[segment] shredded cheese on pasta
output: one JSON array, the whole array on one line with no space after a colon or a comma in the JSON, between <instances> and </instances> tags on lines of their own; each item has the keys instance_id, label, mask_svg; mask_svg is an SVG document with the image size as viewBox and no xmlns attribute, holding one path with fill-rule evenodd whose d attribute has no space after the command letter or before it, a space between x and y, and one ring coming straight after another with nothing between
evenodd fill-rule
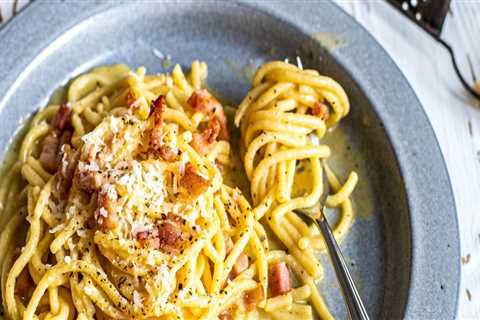
<instances>
[{"instance_id":1,"label":"shredded cheese on pasta","mask_svg":"<svg viewBox=\"0 0 480 320\"><path fill-rule=\"evenodd\" d=\"M133 72L123 65L101 67L79 76L68 86L66 102L60 105L49 105L35 115L21 145L17 159L3 179L0 190L0 221L1 291L5 316L13 319L312 319L312 305L322 318L332 318L315 285L323 273L316 255L324 246L317 230L313 230L292 213L293 209L314 206L322 192L322 175L326 174L334 193L327 198L326 205L343 210L334 235L342 240L352 223L353 213L349 198L358 179L354 172L342 185L326 164L331 149L321 143L322 135L348 113L348 99L338 83L302 66L298 58L299 67L282 62L265 63L253 78L252 89L237 110L233 123L240 127L242 152L246 174L251 184L251 204L239 189L225 184L223 175L233 169L227 121L222 105L203 87L207 73L206 63L194 61L187 76L177 64L171 74L147 75L144 67ZM298 195L293 191L297 165L308 161L313 181L310 193ZM271 229L285 250L271 250L266 229ZM296 278L301 284L291 283ZM316 134L317 140L308 137Z\"/></svg>"}]
</instances>

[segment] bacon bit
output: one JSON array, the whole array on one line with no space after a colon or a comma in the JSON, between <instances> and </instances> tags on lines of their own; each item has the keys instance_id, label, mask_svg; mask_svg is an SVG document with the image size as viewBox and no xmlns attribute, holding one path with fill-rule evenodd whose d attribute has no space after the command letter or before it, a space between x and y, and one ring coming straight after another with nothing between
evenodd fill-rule
<instances>
[{"instance_id":1,"label":"bacon bit","mask_svg":"<svg viewBox=\"0 0 480 320\"><path fill-rule=\"evenodd\" d=\"M238 257L234 265L233 266L231 274L233 277L233 278L237 276L242 272L246 270L249 266L249 261L248 257L245 253L241 253Z\"/></svg>"},{"instance_id":2,"label":"bacon bit","mask_svg":"<svg viewBox=\"0 0 480 320\"><path fill-rule=\"evenodd\" d=\"M100 172L92 170L87 170L83 171L76 171L76 179L78 187L82 190L88 193L92 193L99 190L105 182L105 178Z\"/></svg>"},{"instance_id":3,"label":"bacon bit","mask_svg":"<svg viewBox=\"0 0 480 320\"><path fill-rule=\"evenodd\" d=\"M100 193L97 200L98 202L98 208L95 212L94 217L98 227L104 231L112 230L116 228L118 218L114 211L113 205L108 197L108 195L104 193Z\"/></svg>"},{"instance_id":4,"label":"bacon bit","mask_svg":"<svg viewBox=\"0 0 480 320\"><path fill-rule=\"evenodd\" d=\"M227 123L227 118L224 111L223 107L220 107L215 110L214 115L215 113L215 118L219 121L221 129L219 135L219 139L228 141L230 136L229 133Z\"/></svg>"},{"instance_id":5,"label":"bacon bit","mask_svg":"<svg viewBox=\"0 0 480 320\"><path fill-rule=\"evenodd\" d=\"M34 286L34 283L31 277L27 267L25 267L19 275L16 282L15 289L15 294L21 297L25 297L30 294Z\"/></svg>"},{"instance_id":6,"label":"bacon bit","mask_svg":"<svg viewBox=\"0 0 480 320\"><path fill-rule=\"evenodd\" d=\"M75 151L68 145L62 150L64 151L60 153L61 159L61 167L59 172L56 178L57 179L56 188L60 199L66 199L70 190L78 161L79 157L79 153Z\"/></svg>"},{"instance_id":7,"label":"bacon bit","mask_svg":"<svg viewBox=\"0 0 480 320\"><path fill-rule=\"evenodd\" d=\"M206 155L211 149L215 141L221 130L221 126L219 121L216 117L209 122L209 123L207 128L201 133L194 133L192 137L191 146L201 155Z\"/></svg>"},{"instance_id":8,"label":"bacon bit","mask_svg":"<svg viewBox=\"0 0 480 320\"><path fill-rule=\"evenodd\" d=\"M162 220L167 223L173 224L179 228L184 220L182 217L171 212L165 217L167 218Z\"/></svg>"},{"instance_id":9,"label":"bacon bit","mask_svg":"<svg viewBox=\"0 0 480 320\"><path fill-rule=\"evenodd\" d=\"M207 190L210 184L208 180L197 174L193 165L189 161L185 166L185 171L179 182L180 187L184 188L188 195L195 198Z\"/></svg>"},{"instance_id":10,"label":"bacon bit","mask_svg":"<svg viewBox=\"0 0 480 320\"><path fill-rule=\"evenodd\" d=\"M201 112L205 114L213 114L216 108L222 108L222 107L219 101L205 89L195 90L189 98L187 102L194 110Z\"/></svg>"},{"instance_id":11,"label":"bacon bit","mask_svg":"<svg viewBox=\"0 0 480 320\"><path fill-rule=\"evenodd\" d=\"M125 101L126 105L130 107L134 104L137 99L134 92L131 90L129 90L126 95L125 97Z\"/></svg>"},{"instance_id":12,"label":"bacon bit","mask_svg":"<svg viewBox=\"0 0 480 320\"><path fill-rule=\"evenodd\" d=\"M169 162L170 162L174 161L178 159L178 153L176 153L173 149L168 146L164 145L161 145L158 151L161 158L166 161Z\"/></svg>"},{"instance_id":13,"label":"bacon bit","mask_svg":"<svg viewBox=\"0 0 480 320\"><path fill-rule=\"evenodd\" d=\"M46 135L42 142L42 147L40 155L39 160L42 165L48 172L53 173L58 169L58 163L57 153L59 145L59 139L57 134L55 131L51 131L48 135Z\"/></svg>"},{"instance_id":14,"label":"bacon bit","mask_svg":"<svg viewBox=\"0 0 480 320\"><path fill-rule=\"evenodd\" d=\"M263 290L261 285L258 285L257 287L253 289L246 292L244 296L243 302L245 307L248 311L251 311L255 309L259 302L263 300L264 296Z\"/></svg>"},{"instance_id":15,"label":"bacon bit","mask_svg":"<svg viewBox=\"0 0 480 320\"><path fill-rule=\"evenodd\" d=\"M66 104L61 104L57 112L54 116L51 121L51 125L57 129L61 131L62 131L71 125L71 117L72 109Z\"/></svg>"},{"instance_id":16,"label":"bacon bit","mask_svg":"<svg viewBox=\"0 0 480 320\"><path fill-rule=\"evenodd\" d=\"M153 127L150 133L150 144L153 150L157 151L161 148L162 144L162 138L163 132L162 127L163 121L163 117L166 107L165 100L164 96L160 96L155 100L153 101L151 106L150 115L153 119Z\"/></svg>"},{"instance_id":17,"label":"bacon bit","mask_svg":"<svg viewBox=\"0 0 480 320\"><path fill-rule=\"evenodd\" d=\"M151 248L158 249L160 248L160 244L159 235L158 229L154 228L154 229L138 232L135 236L137 240L143 248Z\"/></svg>"},{"instance_id":18,"label":"bacon bit","mask_svg":"<svg viewBox=\"0 0 480 320\"><path fill-rule=\"evenodd\" d=\"M218 315L218 319L221 320L232 320L232 314L230 310L225 310L223 311Z\"/></svg>"},{"instance_id":19,"label":"bacon bit","mask_svg":"<svg viewBox=\"0 0 480 320\"><path fill-rule=\"evenodd\" d=\"M219 122L221 128L219 137L223 140L229 140L229 134L227 124L227 119L223 107L217 99L206 90L203 89L194 91L190 97L187 102L194 110L198 111L210 116L214 116Z\"/></svg>"},{"instance_id":20,"label":"bacon bit","mask_svg":"<svg viewBox=\"0 0 480 320\"><path fill-rule=\"evenodd\" d=\"M329 110L326 104L322 103L316 101L312 107L312 115L319 117L321 120L325 120L328 119L329 115Z\"/></svg>"},{"instance_id":21,"label":"bacon bit","mask_svg":"<svg viewBox=\"0 0 480 320\"><path fill-rule=\"evenodd\" d=\"M273 297L280 295L283 295L289 292L292 288L292 284L290 276L290 272L285 262L279 262L270 266L269 271L269 283L270 291Z\"/></svg>"},{"instance_id":22,"label":"bacon bit","mask_svg":"<svg viewBox=\"0 0 480 320\"><path fill-rule=\"evenodd\" d=\"M158 249L159 249L167 253L177 253L183 239L183 234L178 225L169 223L162 223L158 229Z\"/></svg>"}]
</instances>

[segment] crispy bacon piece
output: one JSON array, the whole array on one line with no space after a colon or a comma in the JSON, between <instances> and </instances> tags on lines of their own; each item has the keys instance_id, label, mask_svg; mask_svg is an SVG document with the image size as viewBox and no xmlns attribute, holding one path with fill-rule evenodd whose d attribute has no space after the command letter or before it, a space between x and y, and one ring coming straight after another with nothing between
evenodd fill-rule
<instances>
[{"instance_id":1,"label":"crispy bacon piece","mask_svg":"<svg viewBox=\"0 0 480 320\"><path fill-rule=\"evenodd\" d=\"M70 144L72 135L72 132L69 130L64 130L61 135L60 138L59 142L59 146L61 147L66 144Z\"/></svg>"},{"instance_id":2,"label":"crispy bacon piece","mask_svg":"<svg viewBox=\"0 0 480 320\"><path fill-rule=\"evenodd\" d=\"M71 125L71 117L72 109L66 104L61 104L57 112L54 116L51 121L51 125L57 129L61 131L62 131Z\"/></svg>"},{"instance_id":3,"label":"crispy bacon piece","mask_svg":"<svg viewBox=\"0 0 480 320\"><path fill-rule=\"evenodd\" d=\"M162 138L162 132L163 116L166 107L165 100L164 96L160 96L152 102L151 108L151 112L150 116L154 117L153 118L153 127L151 131L150 141L151 145L154 150L158 150L161 146Z\"/></svg>"},{"instance_id":4,"label":"crispy bacon piece","mask_svg":"<svg viewBox=\"0 0 480 320\"><path fill-rule=\"evenodd\" d=\"M326 104L322 103L316 101L312 107L312 115L319 117L321 120L325 120L328 119L329 115L329 110Z\"/></svg>"},{"instance_id":5,"label":"crispy bacon piece","mask_svg":"<svg viewBox=\"0 0 480 320\"><path fill-rule=\"evenodd\" d=\"M250 311L254 310L257 305L258 305L260 301L262 301L264 297L263 292L262 285L261 287L260 285L255 288L246 292L244 296L243 302L245 307L248 311Z\"/></svg>"},{"instance_id":6,"label":"crispy bacon piece","mask_svg":"<svg viewBox=\"0 0 480 320\"><path fill-rule=\"evenodd\" d=\"M143 248L158 249L164 252L169 253L177 253L181 244L184 239L184 237L179 225L176 221L172 221L168 220L163 222L156 228L151 229L138 232L135 234L135 238Z\"/></svg>"},{"instance_id":7,"label":"crispy bacon piece","mask_svg":"<svg viewBox=\"0 0 480 320\"><path fill-rule=\"evenodd\" d=\"M170 162L174 161L178 159L178 153L168 146L164 145L162 145L158 150L160 157L164 160L168 162Z\"/></svg>"},{"instance_id":8,"label":"crispy bacon piece","mask_svg":"<svg viewBox=\"0 0 480 320\"><path fill-rule=\"evenodd\" d=\"M203 132L199 133L194 133L192 137L191 146L201 155L206 155L211 149L215 141L221 130L221 125L217 118L213 118L209 123L207 128Z\"/></svg>"},{"instance_id":9,"label":"crispy bacon piece","mask_svg":"<svg viewBox=\"0 0 480 320\"><path fill-rule=\"evenodd\" d=\"M232 269L231 274L233 278L237 276L242 272L246 270L249 266L249 261L248 257L245 253L241 253L238 257Z\"/></svg>"},{"instance_id":10,"label":"crispy bacon piece","mask_svg":"<svg viewBox=\"0 0 480 320\"><path fill-rule=\"evenodd\" d=\"M138 232L135 236L137 240L143 248L150 248L159 249L160 247L159 234L158 229L154 228L152 229Z\"/></svg>"},{"instance_id":11,"label":"crispy bacon piece","mask_svg":"<svg viewBox=\"0 0 480 320\"><path fill-rule=\"evenodd\" d=\"M189 161L185 166L184 174L181 178L179 182L180 187L184 188L188 195L195 198L207 190L210 184L208 180L197 174L197 173L193 165Z\"/></svg>"},{"instance_id":12,"label":"crispy bacon piece","mask_svg":"<svg viewBox=\"0 0 480 320\"><path fill-rule=\"evenodd\" d=\"M59 137L55 131L51 131L50 133L46 135L42 142L42 147L40 155L39 160L45 170L53 174L58 168L58 157L57 153L59 146Z\"/></svg>"},{"instance_id":13,"label":"crispy bacon piece","mask_svg":"<svg viewBox=\"0 0 480 320\"><path fill-rule=\"evenodd\" d=\"M214 114L216 119L219 121L221 129L219 135L219 139L228 141L230 136L229 134L227 122L227 118L224 111L223 107L216 109Z\"/></svg>"},{"instance_id":14,"label":"crispy bacon piece","mask_svg":"<svg viewBox=\"0 0 480 320\"><path fill-rule=\"evenodd\" d=\"M269 271L269 283L270 291L273 297L280 295L283 295L289 292L292 288L292 284L290 276L290 272L285 262L278 262L270 266Z\"/></svg>"},{"instance_id":15,"label":"crispy bacon piece","mask_svg":"<svg viewBox=\"0 0 480 320\"><path fill-rule=\"evenodd\" d=\"M34 283L31 277L27 267L25 267L19 275L16 282L15 289L15 294L21 297L25 297L31 293L34 287Z\"/></svg>"},{"instance_id":16,"label":"crispy bacon piece","mask_svg":"<svg viewBox=\"0 0 480 320\"><path fill-rule=\"evenodd\" d=\"M177 224L167 223L169 222L163 222L158 228L158 248L164 252L169 253L174 253L178 252L180 246L183 240L183 234L180 228Z\"/></svg>"},{"instance_id":17,"label":"crispy bacon piece","mask_svg":"<svg viewBox=\"0 0 480 320\"><path fill-rule=\"evenodd\" d=\"M217 99L206 90L203 89L194 91L190 97L187 102L194 110L201 112L215 118L219 121L220 127L219 138L223 140L229 140L229 134L227 124L227 119L223 107Z\"/></svg>"},{"instance_id":18,"label":"crispy bacon piece","mask_svg":"<svg viewBox=\"0 0 480 320\"><path fill-rule=\"evenodd\" d=\"M98 227L104 231L112 230L116 228L118 218L114 211L112 203L107 194L103 193L99 193L97 201L98 201L98 208L95 212L94 217Z\"/></svg>"},{"instance_id":19,"label":"crispy bacon piece","mask_svg":"<svg viewBox=\"0 0 480 320\"><path fill-rule=\"evenodd\" d=\"M232 320L232 314L230 310L225 310L223 311L218 315L218 319L221 320Z\"/></svg>"},{"instance_id":20,"label":"crispy bacon piece","mask_svg":"<svg viewBox=\"0 0 480 320\"><path fill-rule=\"evenodd\" d=\"M125 97L125 101L126 105L130 107L134 104L137 99L134 92L131 90L129 90L126 95Z\"/></svg>"},{"instance_id":21,"label":"crispy bacon piece","mask_svg":"<svg viewBox=\"0 0 480 320\"><path fill-rule=\"evenodd\" d=\"M222 108L220 102L205 89L195 90L189 98L187 102L194 110L207 114L213 114L217 108Z\"/></svg>"},{"instance_id":22,"label":"crispy bacon piece","mask_svg":"<svg viewBox=\"0 0 480 320\"><path fill-rule=\"evenodd\" d=\"M62 150L60 154L61 158L61 167L59 172L56 177L56 186L58 194L60 199L66 199L71 188L75 172L76 167L78 163L79 153L74 150L67 144Z\"/></svg>"}]
</instances>

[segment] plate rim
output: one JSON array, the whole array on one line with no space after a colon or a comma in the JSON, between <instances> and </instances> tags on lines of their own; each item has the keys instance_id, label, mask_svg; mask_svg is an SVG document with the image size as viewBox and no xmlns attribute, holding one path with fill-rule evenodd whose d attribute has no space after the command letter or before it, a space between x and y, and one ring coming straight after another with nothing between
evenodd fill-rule
<instances>
[{"instance_id":1,"label":"plate rim","mask_svg":"<svg viewBox=\"0 0 480 320\"><path fill-rule=\"evenodd\" d=\"M16 16L5 23L0 29L0 43L6 41L7 45L0 52L0 61L12 61L8 53L15 42L15 37L22 34L26 28L31 31L41 29L49 23L49 19L34 19L36 13L41 6L43 10L49 9L53 12L60 10L64 13L68 13L68 19L63 19L61 24L55 29L48 29L47 33L42 36L31 39L33 48L37 50L27 51L23 45L17 52L19 56L24 58L14 62L9 70L10 76L0 77L0 109L6 107L4 102L8 100L8 94L15 86L18 77L12 77L11 74L23 75L24 70L36 57L36 53L44 51L50 44L47 40L53 41L74 26L86 19L94 15L126 3L128 1L120 1L116 3L105 1L86 1L82 3L66 0L63 5L51 2L31 2L19 12ZM445 163L445 159L432 126L426 112L408 81L398 66L383 48L366 29L337 5L329 1L316 0L317 7L326 6L341 18L339 22L355 25L357 35L370 46L375 53L381 57L380 65L390 71L392 76L406 89L403 97L413 103L409 106L420 117L415 120L422 124L424 131L420 133L433 149L433 156L440 160L433 169L445 182L441 200L445 208L444 217L448 218L452 228L446 236L451 244L453 252L446 264L452 267L452 283L448 284L454 286L453 307L448 310L449 314L441 313L447 318L456 318L458 310L460 283L460 245L458 217L450 176ZM408 185L414 183L415 179L414 174L407 169L412 165L407 162L415 160L412 156L400 153L405 148L400 145L398 134L385 123L384 131L391 145L404 184L409 213L411 236L411 254L409 287L405 309L404 318L415 319L420 306L412 300L422 295L424 290L419 282L425 275L418 274L420 265L424 267L428 264L422 257L422 251L418 244L426 243L424 239L432 236L425 229L425 225L416 225L412 214L421 209L411 210L417 206L418 199L416 195L409 191ZM378 106L378 102L365 88L357 78L359 74L363 75L371 73L365 66L357 65L353 66L346 61L349 55L346 51L339 50L329 52L334 59L348 72L352 79L369 99L374 113L381 119L383 112ZM285 6L296 10L295 3L282 3L278 1L271 1L265 2L250 0L236 0L235 4L244 5L270 14L275 13L280 16L275 6ZM309 28L300 22L287 20L303 30ZM391 93L385 92L385 97L399 98ZM216 2L224 3L228 1L207 1L207 3ZM438 249L436 255L443 256ZM431 301L432 306L439 302ZM80 6L83 10L77 10Z\"/></svg>"}]
</instances>

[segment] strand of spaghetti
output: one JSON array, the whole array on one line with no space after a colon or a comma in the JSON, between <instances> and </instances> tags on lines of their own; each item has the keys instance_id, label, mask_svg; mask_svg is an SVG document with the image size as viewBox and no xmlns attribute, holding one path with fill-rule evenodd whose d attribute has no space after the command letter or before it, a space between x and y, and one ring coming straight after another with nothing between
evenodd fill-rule
<instances>
[{"instance_id":1,"label":"strand of spaghetti","mask_svg":"<svg viewBox=\"0 0 480 320\"><path fill-rule=\"evenodd\" d=\"M219 313L220 309L224 309L228 307L240 294L244 292L252 289L256 287L257 283L250 279L236 279L227 286L220 294L216 299L212 299L213 305L210 306L206 314L199 319L204 320L213 319Z\"/></svg>"},{"instance_id":2,"label":"strand of spaghetti","mask_svg":"<svg viewBox=\"0 0 480 320\"><path fill-rule=\"evenodd\" d=\"M310 287L311 293L310 299L313 305L321 319L332 320L334 319L327 307L323 299L320 294L313 278L309 276L305 271L292 256L286 254L285 259L288 264L304 284L308 285Z\"/></svg>"},{"instance_id":3,"label":"strand of spaghetti","mask_svg":"<svg viewBox=\"0 0 480 320\"><path fill-rule=\"evenodd\" d=\"M183 112L183 108L184 109L182 105L177 99L171 90L170 89L166 95L166 101L168 106L175 110L177 110Z\"/></svg>"},{"instance_id":4,"label":"strand of spaghetti","mask_svg":"<svg viewBox=\"0 0 480 320\"><path fill-rule=\"evenodd\" d=\"M98 88L79 100L72 103L72 108L73 112L77 114L81 114L86 107L93 105L99 101L103 96L107 96L113 92L116 89L126 86L128 83L127 78L118 81L110 85L100 88Z\"/></svg>"},{"instance_id":5,"label":"strand of spaghetti","mask_svg":"<svg viewBox=\"0 0 480 320\"><path fill-rule=\"evenodd\" d=\"M50 233L46 232L43 238L39 243L37 249L33 255L30 261L28 266L29 268L30 274L35 283L39 282L41 278L48 269L48 267L42 262L42 258L46 253L53 238L53 237Z\"/></svg>"},{"instance_id":6,"label":"strand of spaghetti","mask_svg":"<svg viewBox=\"0 0 480 320\"><path fill-rule=\"evenodd\" d=\"M34 170L36 174L42 178L42 180L47 181L51 178L52 175L46 171L38 160L30 156L27 160L27 164Z\"/></svg>"},{"instance_id":7,"label":"strand of spaghetti","mask_svg":"<svg viewBox=\"0 0 480 320\"><path fill-rule=\"evenodd\" d=\"M238 127L240 126L240 122L243 117L244 117L247 110L251 103L257 99L267 88L271 86L271 83L264 83L262 84L254 87L247 95L242 101L238 107L235 115L234 122L235 126Z\"/></svg>"},{"instance_id":8,"label":"strand of spaghetti","mask_svg":"<svg viewBox=\"0 0 480 320\"><path fill-rule=\"evenodd\" d=\"M340 100L343 116L349 112L349 102L345 92L341 86L335 81L331 78L323 76L310 75L303 72L288 70L282 69L284 70L276 70L272 71L266 75L266 79L271 81L292 83L301 84L305 84L313 87L330 91L336 94Z\"/></svg>"},{"instance_id":9,"label":"strand of spaghetti","mask_svg":"<svg viewBox=\"0 0 480 320\"><path fill-rule=\"evenodd\" d=\"M275 199L275 197L276 189L271 189L269 192L262 200L253 210L254 215L256 220L260 220L268 211L272 206Z\"/></svg>"},{"instance_id":10,"label":"strand of spaghetti","mask_svg":"<svg viewBox=\"0 0 480 320\"><path fill-rule=\"evenodd\" d=\"M32 127L38 125L45 120L51 119L58 111L58 110L60 106L58 105L50 105L38 111L32 119L32 120L29 125L30 126Z\"/></svg>"},{"instance_id":11,"label":"strand of spaghetti","mask_svg":"<svg viewBox=\"0 0 480 320\"><path fill-rule=\"evenodd\" d=\"M38 244L41 230L40 218L47 205L50 195L53 178L42 189L34 209L28 216L30 220L30 227L27 241L20 255L13 265L7 277L5 293L6 310L8 315L13 319L17 319L19 313L17 305L15 301L15 283L17 278L33 255Z\"/></svg>"},{"instance_id":12,"label":"strand of spaghetti","mask_svg":"<svg viewBox=\"0 0 480 320\"><path fill-rule=\"evenodd\" d=\"M80 260L76 260L69 264L64 263L60 263L52 267L43 277L35 289L25 312L24 318L29 319L33 316L42 296L51 284L57 281L58 277L69 272L80 272L89 275L97 286L102 289L113 303L114 305L118 306L121 311L129 314L133 314L133 308L128 301L122 296L118 292L108 278L104 271L90 264Z\"/></svg>"},{"instance_id":13,"label":"strand of spaghetti","mask_svg":"<svg viewBox=\"0 0 480 320\"><path fill-rule=\"evenodd\" d=\"M330 156L330 149L326 146L319 146L317 147L309 147L286 150L282 150L277 152L271 156L265 158L260 161L254 171L253 177L251 181L252 198L253 198L255 203L257 199L255 192L258 188L259 184L258 180L262 172L265 172L266 169L271 166L282 161L291 160L297 160L309 158L326 158ZM317 183L321 185L321 182ZM315 203L313 203L309 206L311 206ZM320 195L319 193L317 199Z\"/></svg>"},{"instance_id":14,"label":"strand of spaghetti","mask_svg":"<svg viewBox=\"0 0 480 320\"><path fill-rule=\"evenodd\" d=\"M255 135L258 132L265 131L286 132L298 136L304 136L310 133L311 129L302 126L291 124L285 123L280 120L273 118L272 119L262 120L254 123L246 129L244 136L244 143L249 146Z\"/></svg>"},{"instance_id":15,"label":"strand of spaghetti","mask_svg":"<svg viewBox=\"0 0 480 320\"><path fill-rule=\"evenodd\" d=\"M13 263L15 253L14 249L11 245L9 249L5 254L2 255L3 262L2 260L1 265L2 268L1 273L1 284L2 302L2 306L6 306L6 283L8 275L9 272Z\"/></svg>"},{"instance_id":16,"label":"strand of spaghetti","mask_svg":"<svg viewBox=\"0 0 480 320\"><path fill-rule=\"evenodd\" d=\"M201 87L201 83L205 76L202 72L200 64L201 63L197 60L196 60L192 62L190 76L190 82L195 90L199 90Z\"/></svg>"},{"instance_id":17,"label":"strand of spaghetti","mask_svg":"<svg viewBox=\"0 0 480 320\"><path fill-rule=\"evenodd\" d=\"M180 66L181 65L176 64L172 71L172 77L175 84L176 85L184 92L189 96L193 93L193 89L188 82Z\"/></svg>"},{"instance_id":18,"label":"strand of spaghetti","mask_svg":"<svg viewBox=\"0 0 480 320\"><path fill-rule=\"evenodd\" d=\"M48 288L48 295L50 307L50 314L54 315L58 313L59 313L60 307L60 303L58 295L58 287L54 287L52 286Z\"/></svg>"},{"instance_id":19,"label":"strand of spaghetti","mask_svg":"<svg viewBox=\"0 0 480 320\"><path fill-rule=\"evenodd\" d=\"M42 187L45 185L45 182L39 174L27 163L25 163L22 167L21 171L22 175L25 179L31 185Z\"/></svg>"},{"instance_id":20,"label":"strand of spaghetti","mask_svg":"<svg viewBox=\"0 0 480 320\"><path fill-rule=\"evenodd\" d=\"M1 276L1 286L3 305L6 306L5 296L6 298L6 285L7 277L13 262L14 251L12 247L12 239L14 234L18 229L22 221L25 217L25 215L22 211L19 215L13 215L8 222L2 233L0 237L0 254L3 258Z\"/></svg>"},{"instance_id":21,"label":"strand of spaghetti","mask_svg":"<svg viewBox=\"0 0 480 320\"><path fill-rule=\"evenodd\" d=\"M333 229L333 234L337 242L341 243L347 234L351 227L353 223L354 217L354 211L353 211L351 202L348 198L347 200L343 202L340 206L341 210L341 214L339 219L337 223ZM309 244L314 248L321 251L325 250L325 245L323 237L320 235L314 235L309 237Z\"/></svg>"},{"instance_id":22,"label":"strand of spaghetti","mask_svg":"<svg viewBox=\"0 0 480 320\"><path fill-rule=\"evenodd\" d=\"M107 296L94 285L91 280L87 280L86 284L83 290L86 294L98 308L108 316L114 319L127 319L124 313L120 311L109 301L109 297Z\"/></svg>"},{"instance_id":23,"label":"strand of spaghetti","mask_svg":"<svg viewBox=\"0 0 480 320\"><path fill-rule=\"evenodd\" d=\"M286 63L282 61L271 61L273 62L268 62L263 64L256 72L252 81L252 86L255 87L259 86L263 81L266 75L267 74L271 72L273 70L280 69L284 70L299 71L298 67L295 66L291 64Z\"/></svg>"},{"instance_id":24,"label":"strand of spaghetti","mask_svg":"<svg viewBox=\"0 0 480 320\"><path fill-rule=\"evenodd\" d=\"M265 303L267 295L268 281L268 266L265 251L259 238L257 233L254 233L250 240L250 245L256 258L255 263L257 267L258 278L262 287L263 297L261 303Z\"/></svg>"},{"instance_id":25,"label":"strand of spaghetti","mask_svg":"<svg viewBox=\"0 0 480 320\"><path fill-rule=\"evenodd\" d=\"M336 207L348 199L348 198L352 193L358 181L358 176L355 172L351 172L346 182L337 190L335 194L331 195L328 196L326 200L326 205L330 207Z\"/></svg>"},{"instance_id":26,"label":"strand of spaghetti","mask_svg":"<svg viewBox=\"0 0 480 320\"><path fill-rule=\"evenodd\" d=\"M218 286L224 283L238 258L238 257L244 250L244 249L248 243L252 233L253 229L253 219L249 218L251 219L247 219L247 223L244 230L240 234L240 236L230 253L227 257L224 263L223 273L220 278L220 281L216 283L217 286L214 291L218 290Z\"/></svg>"},{"instance_id":27,"label":"strand of spaghetti","mask_svg":"<svg viewBox=\"0 0 480 320\"><path fill-rule=\"evenodd\" d=\"M81 215L75 215L57 235L50 245L50 250L53 254L57 253L60 249L65 243L80 227L83 223L86 218L87 217L85 217Z\"/></svg>"},{"instance_id":28,"label":"strand of spaghetti","mask_svg":"<svg viewBox=\"0 0 480 320\"><path fill-rule=\"evenodd\" d=\"M49 129L49 125L44 122L42 122L37 125L32 126L28 133L26 135L22 142L19 153L18 160L23 163L27 160L33 150L34 143L47 133Z\"/></svg>"},{"instance_id":29,"label":"strand of spaghetti","mask_svg":"<svg viewBox=\"0 0 480 320\"><path fill-rule=\"evenodd\" d=\"M9 191L5 201L6 204L2 211L1 221L2 231L5 225L10 217L17 212L22 210L18 207L22 205L21 200L25 200L23 191L19 194L18 194L21 187L21 183L20 183L19 179L15 179L9 187Z\"/></svg>"},{"instance_id":30,"label":"strand of spaghetti","mask_svg":"<svg viewBox=\"0 0 480 320\"><path fill-rule=\"evenodd\" d=\"M165 121L171 121L177 123L187 130L194 131L194 127L190 120L185 114L185 113L178 110L167 108L166 108L164 113L164 117Z\"/></svg>"},{"instance_id":31,"label":"strand of spaghetti","mask_svg":"<svg viewBox=\"0 0 480 320\"><path fill-rule=\"evenodd\" d=\"M309 115L282 112L278 111L268 110L263 110L261 111L253 112L250 116L249 121L252 123L264 120L269 120L273 119L278 120L285 123L285 124L298 125L311 129L316 129L325 126L325 122L321 118Z\"/></svg>"},{"instance_id":32,"label":"strand of spaghetti","mask_svg":"<svg viewBox=\"0 0 480 320\"><path fill-rule=\"evenodd\" d=\"M19 162L15 162L9 169L7 174L6 175L2 180L2 182L0 186L0 212L2 215L2 223L0 226L3 227L4 223L3 223L6 217L3 213L3 211L5 208L6 204L6 200L8 196L9 191L10 191L9 187L13 185L14 181L18 179L16 176L21 168L22 164Z\"/></svg>"}]
</instances>

